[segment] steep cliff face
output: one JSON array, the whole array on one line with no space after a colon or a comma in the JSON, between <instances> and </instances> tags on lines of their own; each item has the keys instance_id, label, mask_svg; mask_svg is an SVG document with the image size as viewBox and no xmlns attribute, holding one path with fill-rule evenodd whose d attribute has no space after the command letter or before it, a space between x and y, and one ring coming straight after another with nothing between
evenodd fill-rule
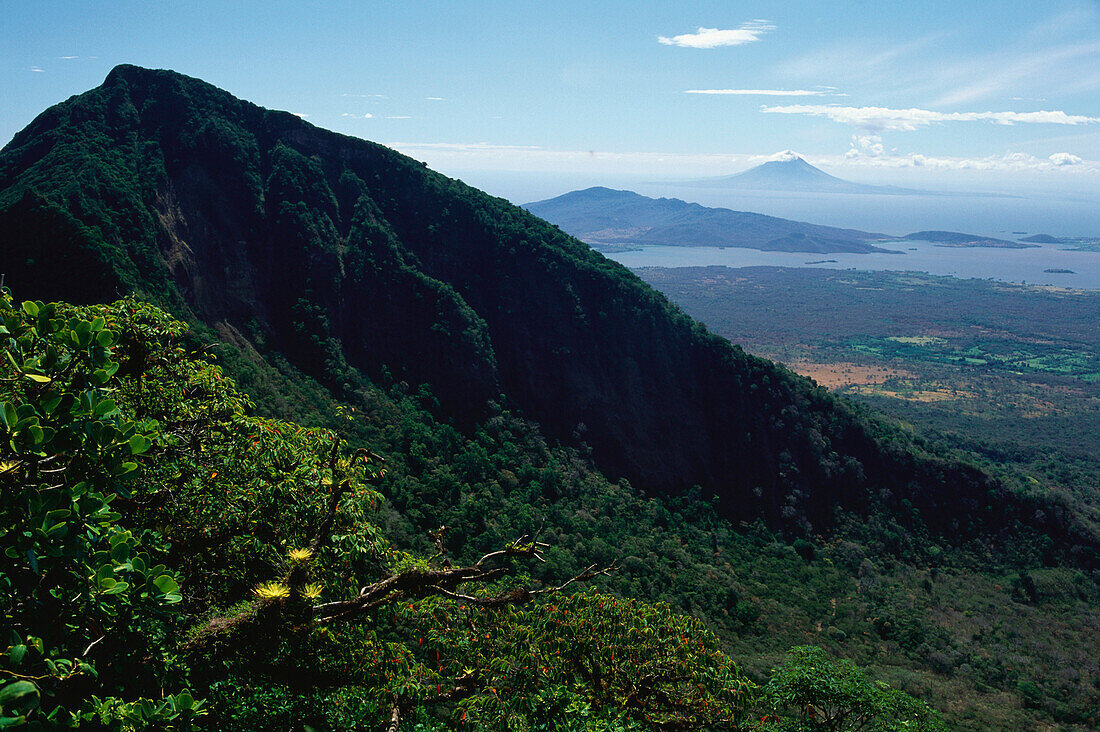
<instances>
[{"instance_id":1,"label":"steep cliff face","mask_svg":"<svg viewBox=\"0 0 1100 732\"><path fill-rule=\"evenodd\" d=\"M884 451L857 418L817 387L710 334L622 267L517 207L446 178L383 146L318 129L288 113L265 110L185 75L126 66L115 69L102 86L47 110L0 153L0 222L9 282L25 297L95 301L135 290L184 316L217 326L260 354L281 356L342 398L354 399L340 369L430 385L444 415L465 426L478 422L490 401L504 400L535 420L555 439L586 442L599 469L652 491L675 492L700 484L734 520L762 515L777 523L826 525L839 505L861 511L872 499L898 507L905 498L935 530L1005 526L1026 512L980 472Z\"/></svg>"}]
</instances>

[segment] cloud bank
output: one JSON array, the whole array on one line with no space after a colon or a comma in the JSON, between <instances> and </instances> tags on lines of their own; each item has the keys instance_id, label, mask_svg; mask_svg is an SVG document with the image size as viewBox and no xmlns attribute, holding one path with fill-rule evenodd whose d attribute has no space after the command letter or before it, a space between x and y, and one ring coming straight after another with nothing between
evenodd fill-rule
<instances>
[{"instance_id":1,"label":"cloud bank","mask_svg":"<svg viewBox=\"0 0 1100 732\"><path fill-rule=\"evenodd\" d=\"M1063 167L1063 166L1080 165L1084 162L1081 157L1070 153L1063 152L1050 155L1048 159L1056 166Z\"/></svg>"},{"instance_id":2,"label":"cloud bank","mask_svg":"<svg viewBox=\"0 0 1100 732\"><path fill-rule=\"evenodd\" d=\"M716 95L770 96L814 96L833 95L834 92L819 90L785 90L763 89L696 89L694 90L684 90L686 94Z\"/></svg>"},{"instance_id":3,"label":"cloud bank","mask_svg":"<svg viewBox=\"0 0 1100 732\"><path fill-rule=\"evenodd\" d=\"M908 168L913 167L940 170L952 170L1026 172L1049 171L1059 168L1075 167L1085 172L1099 172L1096 162L1086 162L1082 157L1066 152L1056 153L1044 158L1021 152L1007 152L1003 154L972 158L960 157L933 156L916 153L899 153L895 148L887 149L878 135L857 135L852 136L851 146L844 156L846 163L867 167L884 168Z\"/></svg>"},{"instance_id":4,"label":"cloud bank","mask_svg":"<svg viewBox=\"0 0 1100 732\"><path fill-rule=\"evenodd\" d=\"M1032 123L1078 125L1100 122L1100 118L1067 114L1062 111L1012 112L954 112L948 113L916 108L904 109L894 109L882 107L851 107L828 105L789 105L785 106L764 106L761 111L768 113L820 116L869 131L882 131L887 130L912 131L938 122L985 121L1003 125L1012 125L1018 123Z\"/></svg>"},{"instance_id":5,"label":"cloud bank","mask_svg":"<svg viewBox=\"0 0 1100 732\"><path fill-rule=\"evenodd\" d=\"M664 45L701 49L709 49L726 46L735 46L757 41L765 33L776 28L765 20L754 20L743 24L738 29L724 29L700 27L696 33L683 34L670 37L658 36L658 42Z\"/></svg>"},{"instance_id":6,"label":"cloud bank","mask_svg":"<svg viewBox=\"0 0 1100 732\"><path fill-rule=\"evenodd\" d=\"M542 148L538 146L487 143L440 143L384 142L389 146L444 171L518 171L529 174L535 171L552 173L644 176L648 181L659 175L692 178L721 175L744 170L768 161L790 159L798 154L790 151L767 155L744 153L615 152ZM1069 176L1100 176L1100 160L1085 159L1067 152L1044 157L1018 152L1010 152L982 157L952 157L900 152L884 146L877 135L854 135L848 154L809 156L810 162L838 171L879 170L966 171L995 174L1006 173ZM904 185L916 184L916 177L894 178Z\"/></svg>"}]
</instances>

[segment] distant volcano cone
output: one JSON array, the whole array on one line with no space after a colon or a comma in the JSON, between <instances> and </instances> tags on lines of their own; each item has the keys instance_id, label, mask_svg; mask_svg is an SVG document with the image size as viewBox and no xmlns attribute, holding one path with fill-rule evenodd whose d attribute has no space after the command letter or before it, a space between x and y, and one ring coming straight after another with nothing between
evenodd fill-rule
<instances>
[{"instance_id":1,"label":"distant volcano cone","mask_svg":"<svg viewBox=\"0 0 1100 732\"><path fill-rule=\"evenodd\" d=\"M885 194L916 193L920 192L891 186L875 186L856 183L833 176L812 165L791 150L785 150L763 164L743 172L728 176L693 181L692 185L729 189L843 193L872 193Z\"/></svg>"}]
</instances>

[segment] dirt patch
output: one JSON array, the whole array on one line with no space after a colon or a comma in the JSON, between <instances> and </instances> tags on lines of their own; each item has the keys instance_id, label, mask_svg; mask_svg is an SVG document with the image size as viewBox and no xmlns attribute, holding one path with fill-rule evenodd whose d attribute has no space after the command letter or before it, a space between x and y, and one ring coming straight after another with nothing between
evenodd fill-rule
<instances>
[{"instance_id":1,"label":"dirt patch","mask_svg":"<svg viewBox=\"0 0 1100 732\"><path fill-rule=\"evenodd\" d=\"M940 402L970 397L972 394L953 391L927 390L919 390L905 391L884 389L864 388L858 386L852 389L853 393L865 394L926 403Z\"/></svg>"},{"instance_id":2,"label":"dirt patch","mask_svg":"<svg viewBox=\"0 0 1100 732\"><path fill-rule=\"evenodd\" d=\"M798 360L787 363L787 367L799 374L813 379L820 385L830 389L863 385L881 384L893 379L904 378L913 378L917 376L911 372L886 366L861 364L850 362L823 363L804 360Z\"/></svg>"}]
</instances>

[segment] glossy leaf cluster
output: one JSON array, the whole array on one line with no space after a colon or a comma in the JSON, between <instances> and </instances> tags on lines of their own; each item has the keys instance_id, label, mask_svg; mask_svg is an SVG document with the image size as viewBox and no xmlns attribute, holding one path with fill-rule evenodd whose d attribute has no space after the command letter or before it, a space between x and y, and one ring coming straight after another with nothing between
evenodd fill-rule
<instances>
[{"instance_id":1,"label":"glossy leaf cluster","mask_svg":"<svg viewBox=\"0 0 1100 732\"><path fill-rule=\"evenodd\" d=\"M178 575L161 561L168 546L156 531L126 523L115 502L135 499L135 477L159 433L158 423L123 414L113 397L120 365L113 352L120 336L103 315L40 302L24 302L18 308L6 293L0 299L0 495L0 601L7 652L0 656L0 691L6 723L40 720L55 724L76 724L85 719L127 717L161 721L189 719L202 709L187 698L152 692L171 675L170 664L149 640L160 635L182 598ZM126 688L129 704L113 694ZM142 663L146 653L157 659L151 664Z\"/></svg>"}]
</instances>

